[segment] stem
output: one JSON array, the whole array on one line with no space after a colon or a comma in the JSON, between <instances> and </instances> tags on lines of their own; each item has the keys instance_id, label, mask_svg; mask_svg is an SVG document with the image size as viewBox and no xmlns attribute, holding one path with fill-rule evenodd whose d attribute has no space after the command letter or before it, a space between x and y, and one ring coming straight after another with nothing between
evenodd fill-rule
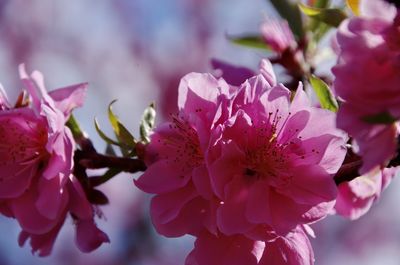
<instances>
[{"instance_id":1,"label":"stem","mask_svg":"<svg viewBox=\"0 0 400 265\"><path fill-rule=\"evenodd\" d=\"M350 181L356 178L361 175L358 172L362 164L362 161L360 157L358 157L357 160L351 161L343 164L334 177L335 183L338 185L343 182ZM395 167L400 165L400 153L398 149L398 152L396 156L388 163L387 167Z\"/></svg>"},{"instance_id":2,"label":"stem","mask_svg":"<svg viewBox=\"0 0 400 265\"><path fill-rule=\"evenodd\" d=\"M124 157L119 157L104 155L97 153L91 152L89 153L83 152L80 161L79 159L79 164L86 168L94 169L105 168L113 168L118 169L125 172L134 173L141 171L146 171L146 166L142 160Z\"/></svg>"},{"instance_id":3,"label":"stem","mask_svg":"<svg viewBox=\"0 0 400 265\"><path fill-rule=\"evenodd\" d=\"M350 162L342 165L340 169L338 171L334 178L336 185L338 185L343 182L348 181L350 181L361 175L358 172L359 168L360 168L362 163L361 159L359 160Z\"/></svg>"}]
</instances>

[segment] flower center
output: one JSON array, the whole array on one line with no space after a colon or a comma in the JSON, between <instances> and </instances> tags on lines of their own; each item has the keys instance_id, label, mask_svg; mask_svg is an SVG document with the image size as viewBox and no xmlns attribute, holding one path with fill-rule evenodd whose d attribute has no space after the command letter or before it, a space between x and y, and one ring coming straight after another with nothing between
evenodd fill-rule
<instances>
[{"instance_id":1,"label":"flower center","mask_svg":"<svg viewBox=\"0 0 400 265\"><path fill-rule=\"evenodd\" d=\"M250 181L259 180L264 180L269 182L272 186L279 187L288 185L293 177L290 172L291 150L296 144L292 137L300 130L296 129L287 130L285 134L292 134L292 136L281 137L285 124L292 113L287 114L283 120L278 110L274 113L269 113L267 122L263 121L252 125L248 145L245 151L246 158L244 174Z\"/></svg>"},{"instance_id":2,"label":"flower center","mask_svg":"<svg viewBox=\"0 0 400 265\"><path fill-rule=\"evenodd\" d=\"M27 117L21 113L17 113L5 113L0 116L0 138L2 141L0 144L0 169L8 168L3 172L7 172L7 174L0 174L0 181L20 175L24 171L29 169L34 164L43 165L42 161L48 154L45 148L47 141L47 132L43 120L37 118L35 119L30 115ZM13 174L10 174L10 169Z\"/></svg>"},{"instance_id":3,"label":"flower center","mask_svg":"<svg viewBox=\"0 0 400 265\"><path fill-rule=\"evenodd\" d=\"M168 146L169 152L168 159L176 163L181 167L182 171L190 170L200 165L204 162L203 154L201 150L199 141L197 133L185 118L181 116L176 115L172 115L172 123L168 126L172 133L163 139L163 145Z\"/></svg>"}]
</instances>

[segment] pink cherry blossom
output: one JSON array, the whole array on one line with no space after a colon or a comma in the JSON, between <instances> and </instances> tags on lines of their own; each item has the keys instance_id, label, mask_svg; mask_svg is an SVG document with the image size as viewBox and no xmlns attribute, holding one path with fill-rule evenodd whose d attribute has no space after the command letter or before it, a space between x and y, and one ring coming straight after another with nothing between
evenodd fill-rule
<instances>
[{"instance_id":1,"label":"pink cherry blossom","mask_svg":"<svg viewBox=\"0 0 400 265\"><path fill-rule=\"evenodd\" d=\"M213 190L221 202L217 210L217 225L221 232L227 235L245 234L261 225L268 225L279 234L284 235L298 225L311 223L324 218L333 207L336 196L336 188L332 175L336 173L343 161L346 152L344 134L335 127L335 114L326 110L312 107L304 91L299 87L292 102L290 102L290 91L280 84L272 86L261 74L248 80L241 87L233 100L232 115L226 122L213 131L207 161ZM274 82L272 77L270 83Z\"/></svg>"},{"instance_id":2,"label":"pink cherry blossom","mask_svg":"<svg viewBox=\"0 0 400 265\"><path fill-rule=\"evenodd\" d=\"M19 240L20 245L30 238L33 253L38 251L40 256L44 256L50 253L56 237L69 211L77 221L78 233L84 230L93 229L93 225L86 225L87 229L79 229L79 223L93 221L94 216L92 207L87 200L79 183L72 174L73 166L73 154L75 146L74 140L70 131L65 124L72 110L82 105L87 84L81 84L57 90L47 93L44 86L44 82L42 74L36 71L28 76L23 66L20 66L20 73L22 81L30 96L31 106L13 108L7 103L5 93L0 93L0 102L4 106L0 111L0 136L4 140L0 147L0 199L3 206L2 214L16 218L22 229ZM93 238L90 247L81 247L81 251L88 251L100 246ZM109 241L105 235L99 233L98 237L103 242Z\"/></svg>"},{"instance_id":3,"label":"pink cherry blossom","mask_svg":"<svg viewBox=\"0 0 400 265\"><path fill-rule=\"evenodd\" d=\"M273 264L276 265L286 264L293 265L309 265L314 264L314 256L312 248L306 233L302 227L298 227L284 237L278 236L268 241L259 241L248 238L242 235L236 235L228 236L221 234L214 235L206 232L200 234L195 243L195 247L186 259L186 265L267 265Z\"/></svg>"},{"instance_id":4,"label":"pink cherry blossom","mask_svg":"<svg viewBox=\"0 0 400 265\"><path fill-rule=\"evenodd\" d=\"M357 177L349 182L343 182L338 187L338 195L336 201L335 209L336 213L352 220L357 219L367 213L373 204L380 196L384 189L388 186L398 170L398 166L393 168L387 168Z\"/></svg>"},{"instance_id":5,"label":"pink cherry blossom","mask_svg":"<svg viewBox=\"0 0 400 265\"><path fill-rule=\"evenodd\" d=\"M179 88L179 96L178 101L179 113L171 117L173 121L164 123L157 127L151 137L151 142L146 148L146 162L149 168L135 183L140 189L146 192L156 194L151 203L151 215L153 223L159 233L168 236L180 236L186 234L196 234L206 226L211 232L215 232L215 208L218 201L214 199L204 159L212 129L228 115L229 110L227 98L230 88L223 79L217 79L208 74L191 73L182 78Z\"/></svg>"},{"instance_id":6,"label":"pink cherry blossom","mask_svg":"<svg viewBox=\"0 0 400 265\"><path fill-rule=\"evenodd\" d=\"M395 124L389 121L381 124L371 123L368 119L381 116L390 116L395 119L400 119L400 101L398 85L400 81L398 57L400 53L398 27L400 23L400 18L396 14L396 8L383 1L367 0L362 2L361 8L362 16L346 20L341 25L337 34L337 39L340 50L338 64L332 70L335 76L334 86L338 96L344 101L338 113L337 122L338 127L349 133L354 139L354 151L363 157L363 164L360 170L360 174L365 174L377 166L384 167L395 154L398 132Z\"/></svg>"}]
</instances>

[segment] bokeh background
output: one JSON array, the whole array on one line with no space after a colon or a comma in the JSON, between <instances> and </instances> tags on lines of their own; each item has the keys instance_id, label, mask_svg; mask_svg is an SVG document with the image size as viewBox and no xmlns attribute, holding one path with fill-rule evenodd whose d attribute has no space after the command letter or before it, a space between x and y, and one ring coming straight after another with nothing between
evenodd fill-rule
<instances>
[{"instance_id":1,"label":"bokeh background","mask_svg":"<svg viewBox=\"0 0 400 265\"><path fill-rule=\"evenodd\" d=\"M267 17L277 17L267 0L64 0L0 0L0 80L12 101L16 98L21 86L16 69L20 63L25 63L29 71L39 69L45 76L48 90L76 83L88 81L90 85L85 106L76 111L75 115L94 142L98 150L104 150L105 146L94 130L93 119L97 117L104 131L111 134L106 115L106 107L114 99L119 99L114 105L115 111L130 130L138 136L138 125L144 108L152 101L156 102L158 123L176 110L177 87L182 76L190 72L210 72L210 58L217 58L231 63L256 69L260 59L267 56L266 52L234 46L225 36L259 32L260 23ZM175 265L184 264L185 257L193 246L193 238L168 239L157 235L151 225L148 214L149 197L135 188L132 181L137 175L120 174L101 188L110 199L110 204L101 208L105 217L97 223L109 236L112 243L101 246L95 253L81 254L75 246L72 220L67 220L56 242L52 255L46 258L39 258L32 255L29 246L19 248L17 242L19 228L15 221L0 215L0 265L34 265L38 264L59 265ZM312 240L318 264L400 265L400 217L399 198L400 182L395 180L380 200L367 215L357 221L351 222L335 216L330 217L314 226L318 238Z\"/></svg>"}]
</instances>

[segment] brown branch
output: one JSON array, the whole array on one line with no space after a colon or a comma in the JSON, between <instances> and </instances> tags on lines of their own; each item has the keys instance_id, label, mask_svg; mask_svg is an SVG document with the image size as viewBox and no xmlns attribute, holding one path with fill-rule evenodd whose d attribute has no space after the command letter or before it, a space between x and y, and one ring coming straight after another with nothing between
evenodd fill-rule
<instances>
[{"instance_id":1,"label":"brown branch","mask_svg":"<svg viewBox=\"0 0 400 265\"><path fill-rule=\"evenodd\" d=\"M90 169L109 168L115 168L125 172L134 173L141 171L146 171L146 166L142 160L138 159L122 157L118 157L99 154L100 153L88 152L89 153L84 152L80 160L79 159L79 164L86 168Z\"/></svg>"},{"instance_id":2,"label":"brown branch","mask_svg":"<svg viewBox=\"0 0 400 265\"><path fill-rule=\"evenodd\" d=\"M360 175L358 172L359 168L361 167L362 163L361 159L354 161L343 164L334 177L335 183L338 185L343 182L352 180Z\"/></svg>"}]
</instances>

